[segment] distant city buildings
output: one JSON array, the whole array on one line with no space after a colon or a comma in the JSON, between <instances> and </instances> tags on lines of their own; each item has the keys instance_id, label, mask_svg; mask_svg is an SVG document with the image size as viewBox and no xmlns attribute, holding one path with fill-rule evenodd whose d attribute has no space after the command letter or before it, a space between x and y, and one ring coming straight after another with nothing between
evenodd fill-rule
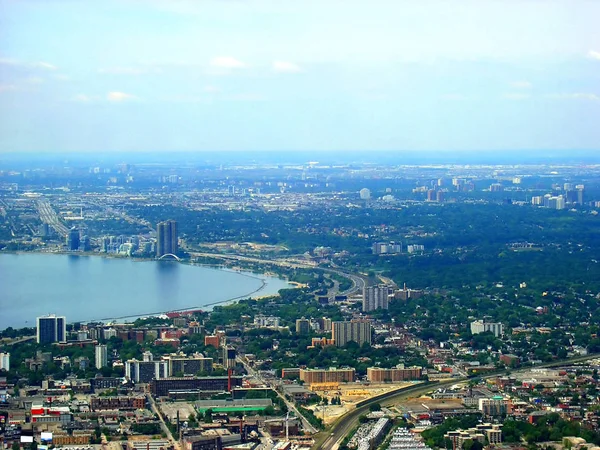
<instances>
[{"instance_id":1,"label":"distant city buildings","mask_svg":"<svg viewBox=\"0 0 600 450\"><path fill-rule=\"evenodd\" d=\"M378 285L374 286L368 286L364 287L363 291L362 312L369 312L379 309L383 309L387 310L389 307L389 300L391 295L392 297L394 291L392 287L387 285Z\"/></svg>"},{"instance_id":2,"label":"distant city buildings","mask_svg":"<svg viewBox=\"0 0 600 450\"><path fill-rule=\"evenodd\" d=\"M167 254L177 255L179 250L178 245L178 223L174 220L169 220L164 222L160 222L157 227L157 235L156 256L161 257Z\"/></svg>"},{"instance_id":3,"label":"distant city buildings","mask_svg":"<svg viewBox=\"0 0 600 450\"><path fill-rule=\"evenodd\" d=\"M503 329L503 325L500 323L491 322L487 322L482 320L478 320L470 323L471 334L477 334L487 332L491 332L497 337L502 336L504 332Z\"/></svg>"},{"instance_id":4,"label":"distant city buildings","mask_svg":"<svg viewBox=\"0 0 600 450\"><path fill-rule=\"evenodd\" d=\"M95 367L98 369L105 367L108 365L108 355L107 346L105 345L97 345L95 348Z\"/></svg>"},{"instance_id":5,"label":"distant city buildings","mask_svg":"<svg viewBox=\"0 0 600 450\"><path fill-rule=\"evenodd\" d=\"M38 344L46 344L58 342L66 342L66 319L64 316L48 315L49 316L37 317L36 322L36 336Z\"/></svg>"},{"instance_id":6,"label":"distant city buildings","mask_svg":"<svg viewBox=\"0 0 600 450\"><path fill-rule=\"evenodd\" d=\"M364 188L359 191L359 195L361 200L369 200L371 197L371 192L368 188Z\"/></svg>"},{"instance_id":7,"label":"distant city buildings","mask_svg":"<svg viewBox=\"0 0 600 450\"><path fill-rule=\"evenodd\" d=\"M0 352L0 370L10 371L10 353L6 352Z\"/></svg>"},{"instance_id":8,"label":"distant city buildings","mask_svg":"<svg viewBox=\"0 0 600 450\"><path fill-rule=\"evenodd\" d=\"M332 338L334 341L336 346L341 347L345 346L350 342L356 342L359 346L365 343L371 344L372 340L372 326L368 321L356 320L350 321L336 321L332 322Z\"/></svg>"}]
</instances>

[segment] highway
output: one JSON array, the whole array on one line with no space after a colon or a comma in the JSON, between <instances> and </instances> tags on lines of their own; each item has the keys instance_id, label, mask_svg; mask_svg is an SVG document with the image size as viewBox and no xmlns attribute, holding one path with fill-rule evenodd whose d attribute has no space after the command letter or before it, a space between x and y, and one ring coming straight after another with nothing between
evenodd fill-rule
<instances>
[{"instance_id":1,"label":"highway","mask_svg":"<svg viewBox=\"0 0 600 450\"><path fill-rule=\"evenodd\" d=\"M47 200L39 200L36 204L40 219L43 223L46 223L53 228L54 228L57 233L65 237L68 234L69 230L61 221L59 217L54 210L51 205Z\"/></svg>"},{"instance_id":2,"label":"highway","mask_svg":"<svg viewBox=\"0 0 600 450\"><path fill-rule=\"evenodd\" d=\"M334 273L351 280L353 284L350 288L339 293L339 295L352 295L356 293L362 293L363 289L365 285L365 281L363 277L345 272L339 269L323 268L310 263L304 263L292 258L288 259L281 259L275 260L239 255L189 251L191 257L202 257L215 258L233 261L243 261L264 264L270 264L292 268L307 268L321 270L325 272Z\"/></svg>"}]
</instances>

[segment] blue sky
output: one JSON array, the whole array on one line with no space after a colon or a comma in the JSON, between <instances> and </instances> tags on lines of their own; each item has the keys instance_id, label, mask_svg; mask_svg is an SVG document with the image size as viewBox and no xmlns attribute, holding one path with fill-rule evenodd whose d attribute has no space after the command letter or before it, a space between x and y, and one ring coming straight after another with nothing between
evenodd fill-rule
<instances>
[{"instance_id":1,"label":"blue sky","mask_svg":"<svg viewBox=\"0 0 600 450\"><path fill-rule=\"evenodd\" d=\"M593 0L367 0L189 0L0 0L0 151L66 151L71 152L233 150L305 150L490 151L524 149L600 149L600 2Z\"/></svg>"}]
</instances>

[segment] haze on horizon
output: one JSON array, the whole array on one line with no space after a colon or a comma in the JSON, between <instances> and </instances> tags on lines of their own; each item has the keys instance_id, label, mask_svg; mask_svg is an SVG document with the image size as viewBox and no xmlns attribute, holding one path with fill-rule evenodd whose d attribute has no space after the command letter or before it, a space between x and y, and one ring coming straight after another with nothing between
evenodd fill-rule
<instances>
[{"instance_id":1,"label":"haze on horizon","mask_svg":"<svg viewBox=\"0 0 600 450\"><path fill-rule=\"evenodd\" d=\"M89 2L66 0L0 0L0 152L220 151L299 150L507 151L542 149L558 152L574 149L593 152L600 141L600 47L600 2L559 0L455 1L315 1L237 0L112 0Z\"/></svg>"}]
</instances>

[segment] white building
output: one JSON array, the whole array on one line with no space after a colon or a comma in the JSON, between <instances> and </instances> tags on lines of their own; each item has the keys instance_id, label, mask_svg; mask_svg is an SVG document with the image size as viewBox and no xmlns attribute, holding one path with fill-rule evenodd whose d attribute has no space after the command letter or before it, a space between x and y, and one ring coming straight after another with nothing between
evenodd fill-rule
<instances>
[{"instance_id":1,"label":"white building","mask_svg":"<svg viewBox=\"0 0 600 450\"><path fill-rule=\"evenodd\" d=\"M369 200L371 197L371 192L368 188L364 188L359 191L360 199L365 200Z\"/></svg>"},{"instance_id":2,"label":"white building","mask_svg":"<svg viewBox=\"0 0 600 450\"><path fill-rule=\"evenodd\" d=\"M10 353L6 352L0 352L0 370L4 370L9 371L10 369Z\"/></svg>"},{"instance_id":3,"label":"white building","mask_svg":"<svg viewBox=\"0 0 600 450\"><path fill-rule=\"evenodd\" d=\"M487 332L491 332L497 337L503 336L503 326L501 323L487 322L480 320L471 323L470 326L472 334L477 334Z\"/></svg>"},{"instance_id":4,"label":"white building","mask_svg":"<svg viewBox=\"0 0 600 450\"><path fill-rule=\"evenodd\" d=\"M95 366L98 370L99 369L108 365L108 357L107 346L105 345L97 345L95 348Z\"/></svg>"}]
</instances>

